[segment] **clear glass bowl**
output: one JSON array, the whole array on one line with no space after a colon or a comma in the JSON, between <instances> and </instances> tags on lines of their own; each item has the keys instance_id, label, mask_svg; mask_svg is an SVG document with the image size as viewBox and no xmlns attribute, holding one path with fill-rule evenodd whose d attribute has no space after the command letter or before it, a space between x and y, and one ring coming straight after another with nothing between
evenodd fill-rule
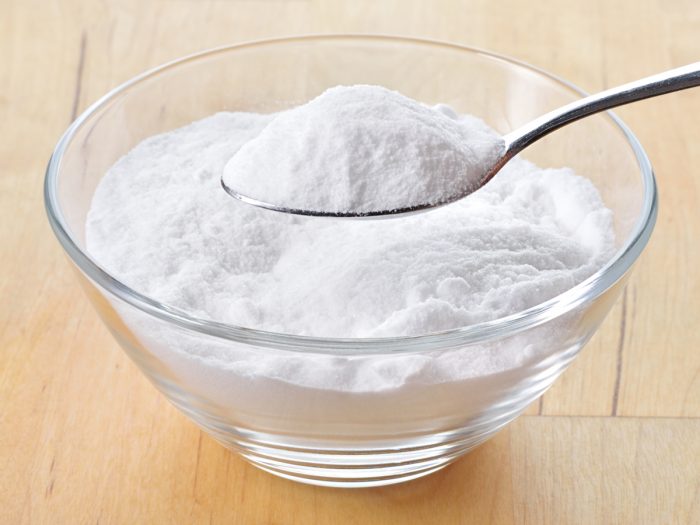
<instances>
[{"instance_id":1,"label":"clear glass bowl","mask_svg":"<svg viewBox=\"0 0 700 525\"><path fill-rule=\"evenodd\" d=\"M333 486L368 486L394 483L433 473L491 436L542 394L575 357L611 308L653 229L657 207L655 180L646 154L630 131L610 113L591 117L561 130L528 149L525 156L543 166L569 166L595 182L607 206L614 211L618 251L606 266L584 282L543 304L495 321L418 337L370 339L325 339L264 332L199 319L141 295L101 269L85 250L85 219L95 187L109 166L143 139L223 110L270 112L301 103L338 84L381 84L427 103L448 103L460 112L476 114L502 133L581 96L582 92L566 82L527 65L486 52L448 44L402 38L363 36L313 36L257 42L217 49L172 62L125 83L95 103L74 122L60 140L47 168L45 196L49 220L91 301L112 333L136 364L169 400L219 441L267 471L302 482ZM503 362L477 378L458 364L467 360L497 362ZM343 387L327 388L328 378L344 376Z\"/></svg>"}]
</instances>

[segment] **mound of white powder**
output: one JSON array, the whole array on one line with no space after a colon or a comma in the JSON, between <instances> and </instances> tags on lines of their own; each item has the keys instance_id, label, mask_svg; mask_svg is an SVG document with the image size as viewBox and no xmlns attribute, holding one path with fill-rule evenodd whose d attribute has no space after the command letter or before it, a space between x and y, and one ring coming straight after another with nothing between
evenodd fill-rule
<instances>
[{"instance_id":1,"label":"mound of white powder","mask_svg":"<svg viewBox=\"0 0 700 525\"><path fill-rule=\"evenodd\" d=\"M350 197L374 207L388 203L372 200L382 169L390 170L394 181L407 172L410 190L400 185L395 189L400 198L417 187L428 194L435 176L458 177L431 171L451 164L430 150L413 129L396 128L389 138L374 132L371 100L367 112L355 116L346 130L326 125L322 112L315 112L291 144L284 141L283 127L292 125L292 111L274 115L220 113L140 143L109 170L95 192L86 227L87 249L102 267L129 286L154 299L199 317L247 327L293 334L336 337L362 337L416 335L451 329L508 315L550 299L590 276L610 257L614 244L612 218L592 183L566 169L541 169L523 160L514 159L484 188L460 201L426 213L391 220L363 221L295 217L256 208L235 200L222 190L219 179L225 166L248 165L247 177L258 177L267 189L266 176L285 193L291 187L304 202L324 207ZM456 116L448 109L417 108L395 93L385 92L395 105L403 104L420 114L431 133L425 140L439 150L478 133L479 144L467 144L458 163L469 162L483 145L497 143L498 135L473 116ZM309 150L319 170L331 154L346 156L347 172L327 174L341 186L337 195L331 193L314 202L313 187L282 186L285 173L295 172ZM415 149L410 157L411 170L402 171L400 158L372 158L373 152L387 153L404 134ZM324 152L324 144L306 145L307 138L320 136L312 127L320 127L332 144L332 151ZM354 113L329 102L328 110L351 120ZM368 166L366 189L356 187L355 178L362 178ZM428 173L427 181L414 180L421 173ZM327 93L311 104L323 104ZM371 133L364 145L362 132ZM355 111L363 109L358 98ZM388 206L401 206L400 199Z\"/></svg>"},{"instance_id":2,"label":"mound of white powder","mask_svg":"<svg viewBox=\"0 0 700 525\"><path fill-rule=\"evenodd\" d=\"M384 87L361 85L333 87L308 103L277 115L258 136L244 145L226 165L223 180L227 187L247 197L290 209L362 213L449 202L478 187L480 179L495 162L503 148L503 140L478 120L457 121L448 107L431 108Z\"/></svg>"}]
</instances>

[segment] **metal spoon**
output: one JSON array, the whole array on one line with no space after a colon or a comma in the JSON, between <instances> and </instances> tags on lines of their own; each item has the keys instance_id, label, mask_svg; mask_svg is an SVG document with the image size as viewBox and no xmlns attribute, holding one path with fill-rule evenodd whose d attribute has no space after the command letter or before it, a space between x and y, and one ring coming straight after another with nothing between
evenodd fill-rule
<instances>
[{"instance_id":1,"label":"metal spoon","mask_svg":"<svg viewBox=\"0 0 700 525\"><path fill-rule=\"evenodd\" d=\"M503 136L504 148L501 155L492 166L485 170L478 183L466 191L453 195L437 203L419 203L405 208L364 212L338 212L323 210L312 210L288 208L277 204L265 202L246 196L227 186L222 178L221 183L226 192L235 198L249 204L275 211L298 215L328 217L380 217L414 213L449 204L465 197L490 181L507 162L528 146L552 132L568 124L596 113L633 102L693 87L700 85L700 61L674 69L606 90L571 103L550 112L532 121Z\"/></svg>"}]
</instances>

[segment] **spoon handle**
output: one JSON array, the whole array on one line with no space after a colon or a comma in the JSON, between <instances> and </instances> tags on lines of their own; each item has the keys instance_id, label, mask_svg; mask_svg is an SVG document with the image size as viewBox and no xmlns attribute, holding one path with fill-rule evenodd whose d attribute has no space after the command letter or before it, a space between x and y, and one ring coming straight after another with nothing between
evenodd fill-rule
<instances>
[{"instance_id":1,"label":"spoon handle","mask_svg":"<svg viewBox=\"0 0 700 525\"><path fill-rule=\"evenodd\" d=\"M508 160L529 145L553 131L569 123L602 111L633 102L693 87L700 85L700 61L612 88L571 103L550 112L534 120L504 136L506 148L505 156Z\"/></svg>"}]
</instances>

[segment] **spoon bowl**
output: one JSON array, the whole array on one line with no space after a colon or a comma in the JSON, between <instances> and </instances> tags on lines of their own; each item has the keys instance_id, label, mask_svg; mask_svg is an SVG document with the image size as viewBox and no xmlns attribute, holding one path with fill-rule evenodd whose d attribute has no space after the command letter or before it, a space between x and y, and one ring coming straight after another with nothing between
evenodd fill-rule
<instances>
[{"instance_id":1,"label":"spoon bowl","mask_svg":"<svg viewBox=\"0 0 700 525\"><path fill-rule=\"evenodd\" d=\"M416 214L427 211L431 209L441 207L461 199L474 192L478 187L463 193L457 194L452 198L448 200L444 200L437 203L423 203L412 206L383 210L354 212L350 212L304 209L287 207L263 201L247 196L228 186L222 177L221 185L226 192L234 198L244 203L268 210L295 215L332 218L372 219L391 218L399 216L407 216Z\"/></svg>"}]
</instances>

